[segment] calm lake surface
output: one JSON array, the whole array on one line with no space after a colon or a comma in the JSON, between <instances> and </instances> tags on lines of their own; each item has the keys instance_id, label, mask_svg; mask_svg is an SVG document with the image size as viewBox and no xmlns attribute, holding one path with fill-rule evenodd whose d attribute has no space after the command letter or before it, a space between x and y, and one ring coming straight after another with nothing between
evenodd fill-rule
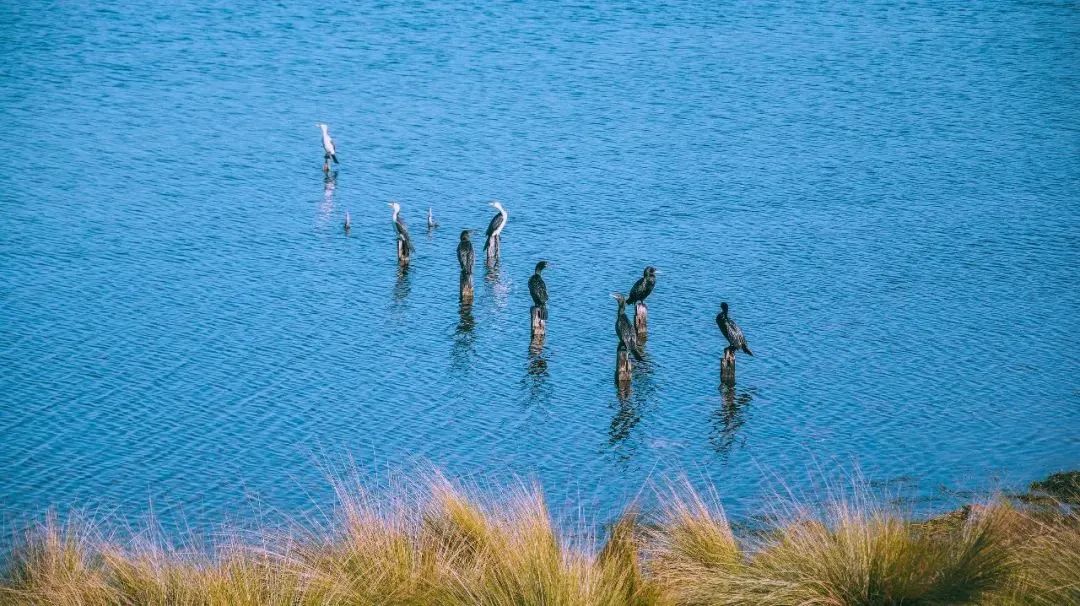
<instances>
[{"instance_id":1,"label":"calm lake surface","mask_svg":"<svg viewBox=\"0 0 1080 606\"><path fill-rule=\"evenodd\" d=\"M813 492L817 481L849 468L932 509L969 490L1019 486L1055 470L1080 467L1080 13L1072 3L988 3L975 10L894 1L790 8L715 3L563 5L527 2L286 6L260 2L112 6L30 1L0 5L0 520L5 528L73 504L137 522L152 512L165 526L201 529L264 515L304 516L334 503L326 475L349 467L376 478L429 465L482 484L526 478L543 484L556 515L605 521L645 485L686 472L697 485L712 484L734 516L747 515L775 489ZM613 385L615 290L627 291L648 263L663 272L650 302L650 336L630 394L621 398ZM477 268L476 302L467 314L458 308L455 248L459 229L486 227L494 198L510 210L497 273ZM757 356L739 356L736 391L719 389L722 339L712 318L726 300ZM528 276L539 259L551 261L549 336L541 354L530 354ZM418 250L407 275L397 273L388 200L400 200ZM335 181L324 181L317 121L328 121L342 160ZM427 234L423 218L430 205L442 227Z\"/></svg>"}]
</instances>

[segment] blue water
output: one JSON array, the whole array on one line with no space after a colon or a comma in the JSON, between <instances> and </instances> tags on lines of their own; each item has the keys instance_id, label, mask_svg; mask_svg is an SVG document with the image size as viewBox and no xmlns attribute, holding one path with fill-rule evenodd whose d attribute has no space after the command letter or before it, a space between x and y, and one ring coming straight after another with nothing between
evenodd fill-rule
<instances>
[{"instance_id":1,"label":"blue water","mask_svg":"<svg viewBox=\"0 0 1080 606\"><path fill-rule=\"evenodd\" d=\"M534 478L544 485L556 514L604 520L644 486L685 471L695 483L713 484L733 514L748 513L774 490L813 491L815 478L855 467L872 483L898 483L931 505L954 491L1023 485L1054 470L1080 467L1080 14L1073 3L991 3L963 8L922 2L822 3L798 8L717 3L564 5L535 2L281 5L261 2L93 5L28 1L0 4L0 521L7 527L40 515L50 506L79 506L138 521L152 512L165 526L204 529L266 513L300 517L333 502L326 475L346 467L377 478L429 464L478 483ZM650 302L650 339L628 396L614 389L614 290L627 291L647 263L663 272ZM457 303L457 230L486 226L494 198L510 210L498 272L477 271L476 303L464 316ZM722 340L712 318L726 299L757 356L740 356L736 391L718 387ZM548 338L541 354L529 354L527 278L542 257L551 296ZM418 248L409 273L398 276L387 201L400 200ZM329 122L341 159L335 181L324 182L317 121ZM442 227L428 234L422 220L430 205ZM351 235L340 229L346 210L354 220Z\"/></svg>"}]
</instances>

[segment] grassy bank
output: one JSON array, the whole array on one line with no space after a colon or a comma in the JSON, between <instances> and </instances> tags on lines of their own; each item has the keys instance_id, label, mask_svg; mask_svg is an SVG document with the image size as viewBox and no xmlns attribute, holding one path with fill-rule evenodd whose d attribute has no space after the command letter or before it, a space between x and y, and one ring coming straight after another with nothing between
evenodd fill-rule
<instances>
[{"instance_id":1,"label":"grassy bank","mask_svg":"<svg viewBox=\"0 0 1080 606\"><path fill-rule=\"evenodd\" d=\"M834 605L909 604L1080 604L1080 516L1059 502L1018 503L1001 500L968 507L930 521L911 521L887 509L864 504L839 503L826 514L794 514L749 537L736 537L723 514L689 491L677 491L666 499L666 510L645 517L629 512L608 530L603 545L568 541L554 527L538 489L521 489L493 500L480 498L437 476L395 501L354 492L342 496L340 516L330 527L234 538L212 550L182 550L144 539L113 540L100 526L49 521L29 534L8 563L0 584L0 604L94 605L99 604L272 604L535 604L646 605L657 604Z\"/></svg>"}]
</instances>

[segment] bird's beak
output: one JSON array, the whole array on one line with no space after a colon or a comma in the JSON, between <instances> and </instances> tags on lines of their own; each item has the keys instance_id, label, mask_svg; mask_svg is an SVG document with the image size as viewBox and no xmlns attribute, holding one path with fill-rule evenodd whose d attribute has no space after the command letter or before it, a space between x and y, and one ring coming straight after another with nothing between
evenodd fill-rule
<instances>
[{"instance_id":1,"label":"bird's beak","mask_svg":"<svg viewBox=\"0 0 1080 606\"><path fill-rule=\"evenodd\" d=\"M611 293L610 297L611 296L613 298L618 299L619 295L618 293Z\"/></svg>"},{"instance_id":2,"label":"bird's beak","mask_svg":"<svg viewBox=\"0 0 1080 606\"><path fill-rule=\"evenodd\" d=\"M657 275L661 275L663 272L659 270L654 270L654 273Z\"/></svg>"}]
</instances>

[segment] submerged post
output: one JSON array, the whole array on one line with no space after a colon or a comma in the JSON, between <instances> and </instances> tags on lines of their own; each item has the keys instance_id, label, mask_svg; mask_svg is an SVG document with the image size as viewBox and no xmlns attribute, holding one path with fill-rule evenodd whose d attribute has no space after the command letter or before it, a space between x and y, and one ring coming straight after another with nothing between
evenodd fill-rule
<instances>
[{"instance_id":1,"label":"submerged post","mask_svg":"<svg viewBox=\"0 0 1080 606\"><path fill-rule=\"evenodd\" d=\"M721 363L721 383L726 386L732 387L736 384L735 373L736 366L735 357L735 347L726 347Z\"/></svg>"},{"instance_id":2,"label":"submerged post","mask_svg":"<svg viewBox=\"0 0 1080 606\"><path fill-rule=\"evenodd\" d=\"M629 353L625 345L621 341L617 349L617 354L615 378L617 384L627 384L631 381L632 375L632 365Z\"/></svg>"},{"instance_id":3,"label":"submerged post","mask_svg":"<svg viewBox=\"0 0 1080 606\"><path fill-rule=\"evenodd\" d=\"M459 277L459 299L462 304L472 304L474 299L473 277L471 272L461 271Z\"/></svg>"},{"instance_id":4,"label":"submerged post","mask_svg":"<svg viewBox=\"0 0 1080 606\"><path fill-rule=\"evenodd\" d=\"M410 260L410 253L408 243L400 238L397 239L397 254L399 265L404 267L408 265Z\"/></svg>"},{"instance_id":5,"label":"submerged post","mask_svg":"<svg viewBox=\"0 0 1080 606\"><path fill-rule=\"evenodd\" d=\"M534 341L545 337L546 333L546 327L547 313L546 306L542 305L535 305L531 307L531 337Z\"/></svg>"},{"instance_id":6,"label":"submerged post","mask_svg":"<svg viewBox=\"0 0 1080 606\"><path fill-rule=\"evenodd\" d=\"M638 301L635 305L635 314L634 318L635 330L640 341L648 338L648 308L644 301Z\"/></svg>"}]
</instances>

